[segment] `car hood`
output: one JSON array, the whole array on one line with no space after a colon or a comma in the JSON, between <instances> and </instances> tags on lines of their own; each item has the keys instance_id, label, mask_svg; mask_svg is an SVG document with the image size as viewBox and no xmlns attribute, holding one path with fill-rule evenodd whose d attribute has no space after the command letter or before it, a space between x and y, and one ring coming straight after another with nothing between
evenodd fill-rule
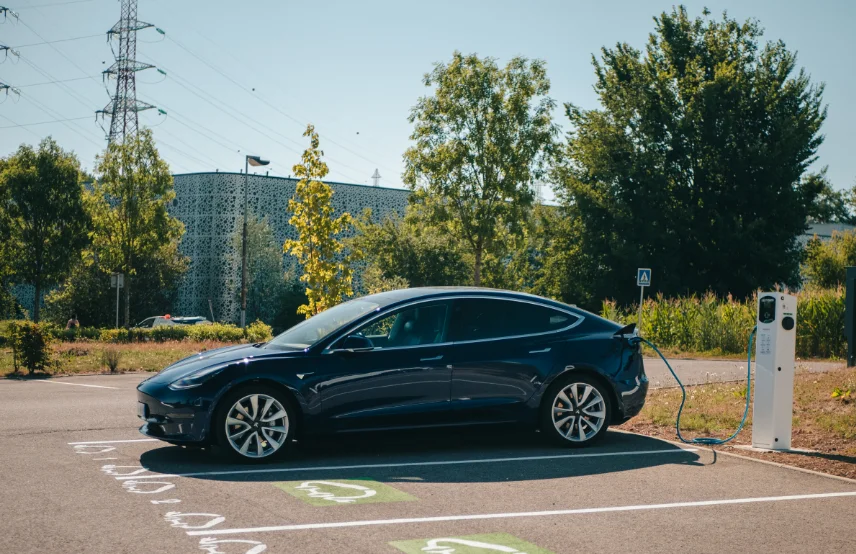
<instances>
[{"instance_id":1,"label":"car hood","mask_svg":"<svg viewBox=\"0 0 856 554\"><path fill-rule=\"evenodd\" d=\"M240 344L242 345L229 346L199 353L176 362L161 371L147 381L152 382L171 382L191 374L196 371L216 365L221 365L244 360L255 360L267 358L287 358L304 356L305 352L301 350L282 350L272 351L261 349L250 344Z\"/></svg>"}]
</instances>

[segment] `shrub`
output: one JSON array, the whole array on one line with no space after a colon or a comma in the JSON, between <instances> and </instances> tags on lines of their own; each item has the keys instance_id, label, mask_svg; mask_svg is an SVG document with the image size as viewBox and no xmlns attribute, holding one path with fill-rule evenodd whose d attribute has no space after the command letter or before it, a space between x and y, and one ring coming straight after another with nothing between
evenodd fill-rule
<instances>
[{"instance_id":1,"label":"shrub","mask_svg":"<svg viewBox=\"0 0 856 554\"><path fill-rule=\"evenodd\" d=\"M272 327L256 319L256 321L247 326L245 330L245 336L248 342L253 343L268 342L272 337Z\"/></svg>"},{"instance_id":2,"label":"shrub","mask_svg":"<svg viewBox=\"0 0 856 554\"><path fill-rule=\"evenodd\" d=\"M13 360L15 371L18 371L19 364L27 369L31 375L37 370L45 370L51 365L52 361L51 337L41 325L27 321L21 321L10 324L10 340L13 351Z\"/></svg>"},{"instance_id":3,"label":"shrub","mask_svg":"<svg viewBox=\"0 0 856 554\"><path fill-rule=\"evenodd\" d=\"M99 340L102 342L116 343L125 342L129 342L129 333L127 329L121 328L117 329L100 329Z\"/></svg>"},{"instance_id":4,"label":"shrub","mask_svg":"<svg viewBox=\"0 0 856 554\"><path fill-rule=\"evenodd\" d=\"M121 352L118 347L110 346L103 348L101 358L102 363L109 368L111 373L115 372L118 367L121 357Z\"/></svg>"},{"instance_id":5,"label":"shrub","mask_svg":"<svg viewBox=\"0 0 856 554\"><path fill-rule=\"evenodd\" d=\"M197 341L212 340L224 342L241 342L244 338L244 330L237 326L231 324L213 323L206 325L195 325L187 327L189 334L189 338Z\"/></svg>"}]
</instances>

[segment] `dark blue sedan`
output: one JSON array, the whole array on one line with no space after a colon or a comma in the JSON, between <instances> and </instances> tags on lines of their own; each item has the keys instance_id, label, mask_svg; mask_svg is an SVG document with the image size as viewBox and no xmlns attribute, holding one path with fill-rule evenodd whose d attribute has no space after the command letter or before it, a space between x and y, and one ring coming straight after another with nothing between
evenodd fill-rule
<instances>
[{"instance_id":1,"label":"dark blue sedan","mask_svg":"<svg viewBox=\"0 0 856 554\"><path fill-rule=\"evenodd\" d=\"M588 445L603 436L610 424L620 424L638 413L644 404L648 383L633 325L623 327L586 311L537 296L499 290L455 287L406 289L367 296L343 303L299 324L266 343L227 347L198 354L173 364L138 386L138 415L145 421L141 433L175 444L219 445L223 450L242 460L272 459L286 452L290 443L297 435L443 426L520 423L539 429L542 434L558 443L573 446Z\"/></svg>"}]
</instances>

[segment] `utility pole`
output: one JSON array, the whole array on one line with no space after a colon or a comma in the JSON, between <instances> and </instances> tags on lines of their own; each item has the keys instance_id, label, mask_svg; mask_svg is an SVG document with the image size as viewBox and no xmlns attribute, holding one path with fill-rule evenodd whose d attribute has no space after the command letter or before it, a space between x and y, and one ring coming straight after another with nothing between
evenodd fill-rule
<instances>
[{"instance_id":1,"label":"utility pole","mask_svg":"<svg viewBox=\"0 0 856 554\"><path fill-rule=\"evenodd\" d=\"M121 19L106 33L114 54L115 62L101 74L105 80L116 78L115 92L107 106L96 112L96 116L110 117L110 125L107 138L109 143L117 142L122 143L125 139L135 137L138 130L138 112L157 108L153 105L137 100L135 76L136 72L156 67L152 65L136 61L136 32L154 26L150 23L142 22L137 19L137 0L121 0ZM118 50L113 49L112 39L118 38ZM163 30L157 29L159 33L163 34Z\"/></svg>"}]
</instances>

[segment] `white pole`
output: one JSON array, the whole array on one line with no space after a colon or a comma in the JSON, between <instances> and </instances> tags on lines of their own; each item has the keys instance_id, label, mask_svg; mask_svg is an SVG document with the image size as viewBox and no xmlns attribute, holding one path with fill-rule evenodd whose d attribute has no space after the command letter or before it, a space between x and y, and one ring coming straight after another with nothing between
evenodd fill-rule
<instances>
[{"instance_id":1,"label":"white pole","mask_svg":"<svg viewBox=\"0 0 856 554\"><path fill-rule=\"evenodd\" d=\"M644 293L645 287L640 285L640 299L638 313L637 332L641 334L642 311Z\"/></svg>"}]
</instances>

